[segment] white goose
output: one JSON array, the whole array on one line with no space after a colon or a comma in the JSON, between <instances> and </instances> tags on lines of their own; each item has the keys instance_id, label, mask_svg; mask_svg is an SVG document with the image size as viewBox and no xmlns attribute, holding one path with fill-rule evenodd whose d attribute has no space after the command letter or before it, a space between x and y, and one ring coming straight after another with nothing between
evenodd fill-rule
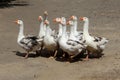
<instances>
[{"instance_id":1,"label":"white goose","mask_svg":"<svg viewBox=\"0 0 120 80\"><path fill-rule=\"evenodd\" d=\"M42 16L39 16L38 19L40 23L39 33L38 36L39 38L43 38L45 35L44 23L43 18Z\"/></svg>"},{"instance_id":2,"label":"white goose","mask_svg":"<svg viewBox=\"0 0 120 80\"><path fill-rule=\"evenodd\" d=\"M48 16L48 14L46 10L44 13L44 18L41 16L38 17L38 19L40 22L39 35L38 33L39 38L43 38L45 35L46 29L46 25L44 25L44 21L47 20Z\"/></svg>"},{"instance_id":3,"label":"white goose","mask_svg":"<svg viewBox=\"0 0 120 80\"><path fill-rule=\"evenodd\" d=\"M74 16L74 15L70 17L70 20L72 20L74 24L73 27L74 25L73 30L74 36L80 40L82 40L83 32L81 31L77 31L78 24L77 21L78 20L76 16Z\"/></svg>"},{"instance_id":4,"label":"white goose","mask_svg":"<svg viewBox=\"0 0 120 80\"><path fill-rule=\"evenodd\" d=\"M24 33L24 25L22 20L18 20L14 22L18 24L19 24L19 28L20 28L18 36L17 42L21 47L27 51L27 55L26 53L25 58L28 58L29 52L38 50L39 46L38 42L37 41L38 38L34 36L25 36Z\"/></svg>"},{"instance_id":5,"label":"white goose","mask_svg":"<svg viewBox=\"0 0 120 80\"><path fill-rule=\"evenodd\" d=\"M44 25L44 21L47 20L48 16L48 14L46 10L44 13L44 18L41 16L38 17L39 22L40 20L40 25L38 37L37 41L38 41L40 46L39 50L40 52L38 53L41 53L42 49L44 49L43 44L43 39L45 35L46 29L46 25Z\"/></svg>"},{"instance_id":6,"label":"white goose","mask_svg":"<svg viewBox=\"0 0 120 80\"><path fill-rule=\"evenodd\" d=\"M58 40L59 38L62 34L62 26L60 22L61 22L61 19L59 18L55 18L53 21L56 23L58 23L59 29L58 30L58 34L57 32L56 36Z\"/></svg>"},{"instance_id":7,"label":"white goose","mask_svg":"<svg viewBox=\"0 0 120 80\"><path fill-rule=\"evenodd\" d=\"M84 21L83 32L83 36L85 43L87 46L88 55L87 55L85 60L89 60L88 59L89 56L87 56L91 53L94 54L98 54L99 55L104 49L107 42L108 44L108 39L107 39L103 37L96 37L90 36L88 31L89 25L89 19L87 17L83 17L79 19L83 21Z\"/></svg>"},{"instance_id":8,"label":"white goose","mask_svg":"<svg viewBox=\"0 0 120 80\"><path fill-rule=\"evenodd\" d=\"M49 21L47 20L46 19L44 23L46 26L46 33L43 40L44 46L47 50L54 51L55 55L56 54L58 46L57 43L56 39L55 39L53 35L52 37L52 34L50 30Z\"/></svg>"},{"instance_id":9,"label":"white goose","mask_svg":"<svg viewBox=\"0 0 120 80\"><path fill-rule=\"evenodd\" d=\"M44 17L43 21L48 20L48 12L46 10L44 13ZM49 26L50 33L53 35L55 35L55 30L52 30ZM43 27L45 32L46 32L46 25L43 26L45 27Z\"/></svg>"},{"instance_id":10,"label":"white goose","mask_svg":"<svg viewBox=\"0 0 120 80\"><path fill-rule=\"evenodd\" d=\"M80 53L81 53L82 50L85 49L85 48L83 44L79 42L74 40L70 40L66 32L66 20L63 16L62 19L61 23L63 27L62 31L62 35L59 39L58 41L60 48L64 51L68 53L71 59L78 55ZM71 37L71 32L70 35Z\"/></svg>"},{"instance_id":11,"label":"white goose","mask_svg":"<svg viewBox=\"0 0 120 80\"><path fill-rule=\"evenodd\" d=\"M46 27L44 24L45 15L44 18L44 20L42 16L39 16L38 19L40 23L39 30L38 38L37 41L39 44L39 49L36 51L39 53L38 56L44 48L43 45L43 39L45 35L45 30L47 29L43 27Z\"/></svg>"},{"instance_id":12,"label":"white goose","mask_svg":"<svg viewBox=\"0 0 120 80\"><path fill-rule=\"evenodd\" d=\"M48 12L46 11L44 11L44 14L43 19L44 17L43 21L44 21L48 19ZM46 31L46 25L44 25L44 31Z\"/></svg>"},{"instance_id":13,"label":"white goose","mask_svg":"<svg viewBox=\"0 0 120 80\"><path fill-rule=\"evenodd\" d=\"M73 21L69 21L68 20L67 25L70 26L70 30L69 39L77 41L79 41L79 39L75 36L74 32L75 34L74 29L74 22Z\"/></svg>"}]
</instances>

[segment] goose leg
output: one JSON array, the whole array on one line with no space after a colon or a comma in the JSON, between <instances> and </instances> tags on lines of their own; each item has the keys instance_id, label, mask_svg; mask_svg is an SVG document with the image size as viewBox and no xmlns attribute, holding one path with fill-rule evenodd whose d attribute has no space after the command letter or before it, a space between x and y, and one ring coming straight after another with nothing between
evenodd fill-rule
<instances>
[{"instance_id":1,"label":"goose leg","mask_svg":"<svg viewBox=\"0 0 120 80\"><path fill-rule=\"evenodd\" d=\"M71 57L71 58L75 58L76 56L80 54L81 53L78 53L72 56Z\"/></svg>"},{"instance_id":2,"label":"goose leg","mask_svg":"<svg viewBox=\"0 0 120 80\"><path fill-rule=\"evenodd\" d=\"M89 60L89 53L91 52L87 51L86 50L87 56L82 60L87 61Z\"/></svg>"},{"instance_id":3,"label":"goose leg","mask_svg":"<svg viewBox=\"0 0 120 80\"><path fill-rule=\"evenodd\" d=\"M54 54L49 57L51 59L55 58L57 54L57 50L56 50L52 53Z\"/></svg>"},{"instance_id":4,"label":"goose leg","mask_svg":"<svg viewBox=\"0 0 120 80\"><path fill-rule=\"evenodd\" d=\"M76 61L75 57L78 55L74 55L69 57L69 62L75 62Z\"/></svg>"},{"instance_id":5,"label":"goose leg","mask_svg":"<svg viewBox=\"0 0 120 80\"><path fill-rule=\"evenodd\" d=\"M69 54L68 53L63 51L63 53L62 57L65 58L69 58Z\"/></svg>"},{"instance_id":6,"label":"goose leg","mask_svg":"<svg viewBox=\"0 0 120 80\"><path fill-rule=\"evenodd\" d=\"M39 56L40 56L42 50L42 46L40 49L36 51L36 55Z\"/></svg>"},{"instance_id":7,"label":"goose leg","mask_svg":"<svg viewBox=\"0 0 120 80\"><path fill-rule=\"evenodd\" d=\"M67 64L68 63L74 62L73 56L70 56L70 54L67 60L68 60Z\"/></svg>"},{"instance_id":8,"label":"goose leg","mask_svg":"<svg viewBox=\"0 0 120 80\"><path fill-rule=\"evenodd\" d=\"M82 59L85 61L88 61L89 59L89 55L87 54L86 58Z\"/></svg>"},{"instance_id":9,"label":"goose leg","mask_svg":"<svg viewBox=\"0 0 120 80\"><path fill-rule=\"evenodd\" d=\"M25 56L25 59L29 58L28 57L29 53L28 50Z\"/></svg>"},{"instance_id":10,"label":"goose leg","mask_svg":"<svg viewBox=\"0 0 120 80\"><path fill-rule=\"evenodd\" d=\"M54 52L54 56L53 57L55 58L57 54L58 50L55 50Z\"/></svg>"},{"instance_id":11,"label":"goose leg","mask_svg":"<svg viewBox=\"0 0 120 80\"><path fill-rule=\"evenodd\" d=\"M50 54L49 59L53 59L54 57L53 56L54 52L53 50L51 54L51 50L49 53L49 56Z\"/></svg>"}]
</instances>

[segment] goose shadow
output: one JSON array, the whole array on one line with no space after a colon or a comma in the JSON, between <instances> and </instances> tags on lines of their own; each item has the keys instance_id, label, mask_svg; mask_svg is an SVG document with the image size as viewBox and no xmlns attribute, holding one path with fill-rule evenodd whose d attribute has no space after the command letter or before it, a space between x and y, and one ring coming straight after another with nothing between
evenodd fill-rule
<instances>
[{"instance_id":1,"label":"goose shadow","mask_svg":"<svg viewBox=\"0 0 120 80\"><path fill-rule=\"evenodd\" d=\"M83 53L85 53L85 51L83 51L72 59L69 59L69 55L65 52L64 52L61 50L59 50L55 58L56 61L63 62L68 62L72 63L80 61L84 61L82 59L86 57L88 55ZM40 56L41 57L49 58L50 57L54 55L54 53L45 49L40 52L39 50L36 55L36 53L29 53L28 58L35 58ZM101 54L90 54L89 57L91 59L98 58L98 59L104 55L104 53L99 53ZM17 56L24 57L25 57L26 53L22 53L19 51L11 51L14 52ZM63 54L65 54L64 58L63 55Z\"/></svg>"},{"instance_id":2,"label":"goose shadow","mask_svg":"<svg viewBox=\"0 0 120 80\"><path fill-rule=\"evenodd\" d=\"M97 58L98 59L104 56L104 53L100 53L96 54L90 54L89 57L91 59Z\"/></svg>"},{"instance_id":3,"label":"goose shadow","mask_svg":"<svg viewBox=\"0 0 120 80\"><path fill-rule=\"evenodd\" d=\"M14 0L3 0L5 1L0 1L0 7L1 9L6 8L8 8L16 6L28 6L30 4L26 1L24 1L18 0L20 1Z\"/></svg>"},{"instance_id":4,"label":"goose shadow","mask_svg":"<svg viewBox=\"0 0 120 80\"><path fill-rule=\"evenodd\" d=\"M71 59L68 57L70 57L67 52L62 52L64 51L60 50L59 53L58 53L56 58L54 59L57 61L64 62L68 62L72 63L80 61L82 61L80 57L82 55L80 54L75 57ZM63 56L64 54L64 58Z\"/></svg>"},{"instance_id":5,"label":"goose shadow","mask_svg":"<svg viewBox=\"0 0 120 80\"><path fill-rule=\"evenodd\" d=\"M23 57L25 57L26 53L23 53L19 51L11 51L14 53L18 56ZM28 58L35 58L40 56L38 55L37 55L34 53L29 53Z\"/></svg>"},{"instance_id":6,"label":"goose shadow","mask_svg":"<svg viewBox=\"0 0 120 80\"><path fill-rule=\"evenodd\" d=\"M46 50L47 49L40 51L38 51L33 53L29 53L28 58L35 58L40 56L41 57L49 58L51 56L51 52ZM19 51L11 51L14 53L18 56L23 57L25 57L26 53L23 53Z\"/></svg>"},{"instance_id":7,"label":"goose shadow","mask_svg":"<svg viewBox=\"0 0 120 80\"><path fill-rule=\"evenodd\" d=\"M43 49L42 51L38 51L39 56L43 57L48 58L51 56L52 56L52 54L53 52L46 50L48 49Z\"/></svg>"},{"instance_id":8,"label":"goose shadow","mask_svg":"<svg viewBox=\"0 0 120 80\"><path fill-rule=\"evenodd\" d=\"M69 60L69 56L67 55L67 57L63 58L58 57L55 59L56 61L60 61L60 62L68 62L69 61L70 63L78 62L78 61L83 61L84 58L86 58L87 54L85 54L86 50L83 50L81 53L74 57L73 59ZM98 59L101 58L102 56L104 56L104 53L97 53L97 54L89 54L89 59L94 59L96 58ZM66 53L67 54L67 53Z\"/></svg>"}]
</instances>

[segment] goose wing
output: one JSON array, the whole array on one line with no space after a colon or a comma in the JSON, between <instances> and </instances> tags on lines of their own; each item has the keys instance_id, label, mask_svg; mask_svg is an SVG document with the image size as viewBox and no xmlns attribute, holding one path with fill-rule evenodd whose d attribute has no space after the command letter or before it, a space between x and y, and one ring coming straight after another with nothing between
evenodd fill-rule
<instances>
[{"instance_id":1,"label":"goose wing","mask_svg":"<svg viewBox=\"0 0 120 80\"><path fill-rule=\"evenodd\" d=\"M108 39L103 37L94 37L94 42L96 42L100 44L101 45L105 45L108 41Z\"/></svg>"},{"instance_id":2,"label":"goose wing","mask_svg":"<svg viewBox=\"0 0 120 80\"><path fill-rule=\"evenodd\" d=\"M108 43L108 39L107 39L103 37L94 37L94 42L98 44L97 45L98 49L104 50L102 49L104 49L106 44Z\"/></svg>"},{"instance_id":3,"label":"goose wing","mask_svg":"<svg viewBox=\"0 0 120 80\"><path fill-rule=\"evenodd\" d=\"M70 55L74 55L74 56L78 54L84 49L85 49L85 48L84 44L78 41L73 40L69 40L66 42L68 46L66 53L67 51L69 54Z\"/></svg>"},{"instance_id":4,"label":"goose wing","mask_svg":"<svg viewBox=\"0 0 120 80\"><path fill-rule=\"evenodd\" d=\"M25 38L28 39L37 40L39 38L33 35L29 35Z\"/></svg>"},{"instance_id":5,"label":"goose wing","mask_svg":"<svg viewBox=\"0 0 120 80\"><path fill-rule=\"evenodd\" d=\"M81 49L85 48L85 45L82 43L81 42L69 39L67 42L67 45L71 46L72 49Z\"/></svg>"},{"instance_id":6,"label":"goose wing","mask_svg":"<svg viewBox=\"0 0 120 80\"><path fill-rule=\"evenodd\" d=\"M31 37L26 37L21 40L20 42L21 46L27 50L33 49L34 47L38 45L38 42L36 40L37 38L30 36Z\"/></svg>"}]
</instances>

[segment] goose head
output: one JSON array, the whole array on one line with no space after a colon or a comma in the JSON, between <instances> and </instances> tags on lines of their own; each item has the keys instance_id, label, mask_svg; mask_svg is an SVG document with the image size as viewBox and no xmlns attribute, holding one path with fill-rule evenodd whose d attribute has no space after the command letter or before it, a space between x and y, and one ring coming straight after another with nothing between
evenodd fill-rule
<instances>
[{"instance_id":1,"label":"goose head","mask_svg":"<svg viewBox=\"0 0 120 80\"><path fill-rule=\"evenodd\" d=\"M86 17L80 17L80 21L84 21L84 22L88 21L88 18Z\"/></svg>"},{"instance_id":2,"label":"goose head","mask_svg":"<svg viewBox=\"0 0 120 80\"><path fill-rule=\"evenodd\" d=\"M46 11L44 11L44 15L47 16L48 14L48 12Z\"/></svg>"},{"instance_id":3,"label":"goose head","mask_svg":"<svg viewBox=\"0 0 120 80\"><path fill-rule=\"evenodd\" d=\"M23 23L23 21L21 20L15 20L17 21L13 21L17 24L22 25Z\"/></svg>"},{"instance_id":4,"label":"goose head","mask_svg":"<svg viewBox=\"0 0 120 80\"><path fill-rule=\"evenodd\" d=\"M50 23L48 20L45 20L44 23L47 27Z\"/></svg>"},{"instance_id":5,"label":"goose head","mask_svg":"<svg viewBox=\"0 0 120 80\"><path fill-rule=\"evenodd\" d=\"M52 22L60 23L61 21L61 19L60 18L56 18L52 20L54 21Z\"/></svg>"},{"instance_id":6,"label":"goose head","mask_svg":"<svg viewBox=\"0 0 120 80\"><path fill-rule=\"evenodd\" d=\"M72 16L68 19L75 21L77 21L77 16L73 16L75 15Z\"/></svg>"},{"instance_id":7,"label":"goose head","mask_svg":"<svg viewBox=\"0 0 120 80\"><path fill-rule=\"evenodd\" d=\"M43 17L41 16L39 16L38 19L40 22L43 21Z\"/></svg>"},{"instance_id":8,"label":"goose head","mask_svg":"<svg viewBox=\"0 0 120 80\"><path fill-rule=\"evenodd\" d=\"M74 25L73 21L68 21L66 24L66 25L71 26L73 26Z\"/></svg>"},{"instance_id":9,"label":"goose head","mask_svg":"<svg viewBox=\"0 0 120 80\"><path fill-rule=\"evenodd\" d=\"M48 16L48 12L46 11L44 11L44 20L47 20Z\"/></svg>"}]
</instances>

